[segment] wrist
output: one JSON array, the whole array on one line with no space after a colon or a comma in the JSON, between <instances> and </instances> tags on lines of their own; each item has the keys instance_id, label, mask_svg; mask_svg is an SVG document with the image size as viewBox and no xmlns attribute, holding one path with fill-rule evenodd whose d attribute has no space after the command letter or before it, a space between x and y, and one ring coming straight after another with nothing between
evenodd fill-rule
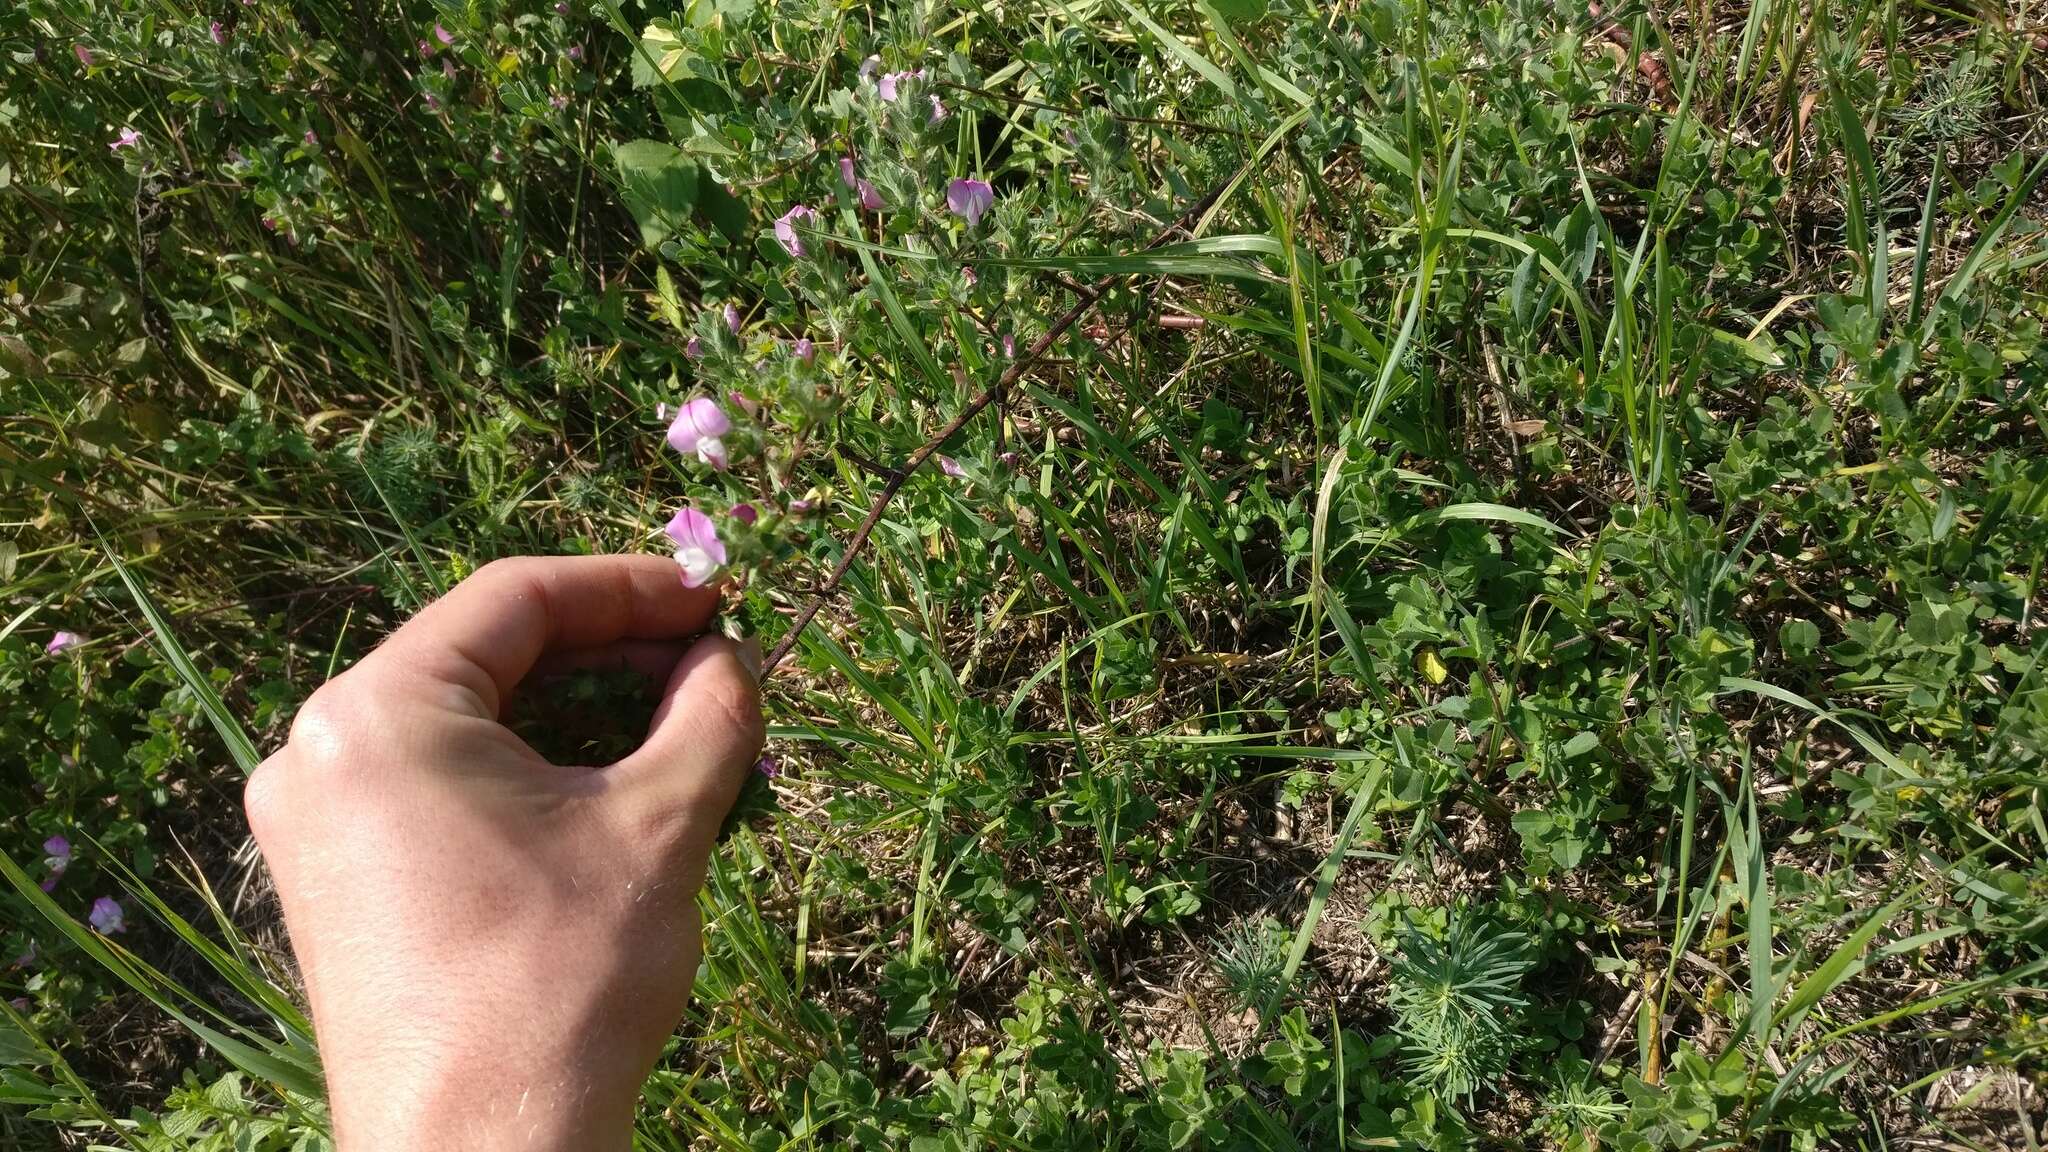
<instances>
[{"instance_id":1,"label":"wrist","mask_svg":"<svg viewBox=\"0 0 2048 1152\"><path fill-rule=\"evenodd\" d=\"M330 1104L337 1152L461 1152L468 1149L515 1152L622 1152L630 1146L633 1097L618 1098L615 1086L575 1069L574 1064L544 1059L528 1063L510 1047L486 1060L421 1061L399 1074L348 1086L331 1085Z\"/></svg>"}]
</instances>

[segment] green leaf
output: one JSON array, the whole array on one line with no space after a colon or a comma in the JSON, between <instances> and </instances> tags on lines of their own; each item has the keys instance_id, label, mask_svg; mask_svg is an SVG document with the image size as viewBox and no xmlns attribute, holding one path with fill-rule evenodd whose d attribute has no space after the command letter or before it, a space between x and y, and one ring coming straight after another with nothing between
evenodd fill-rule
<instances>
[{"instance_id":1,"label":"green leaf","mask_svg":"<svg viewBox=\"0 0 2048 1152\"><path fill-rule=\"evenodd\" d=\"M1774 1019L1774 1025L1788 1029L1797 1027L1804 1015L1826 995L1862 969L1861 955L1872 939L1918 895L1926 885L1922 881L1873 913L1814 970L1803 979Z\"/></svg>"},{"instance_id":2,"label":"green leaf","mask_svg":"<svg viewBox=\"0 0 2048 1152\"><path fill-rule=\"evenodd\" d=\"M695 55L694 50L683 42L666 20L657 20L645 26L632 59L631 80L634 88L646 88L665 81L672 81L687 75L688 64Z\"/></svg>"},{"instance_id":3,"label":"green leaf","mask_svg":"<svg viewBox=\"0 0 2048 1152\"><path fill-rule=\"evenodd\" d=\"M1435 508L1413 517L1408 523L1407 527L1417 527L1441 521L1462 520L1481 520L1501 522L1561 535L1564 531L1542 516L1525 510L1488 502L1466 502Z\"/></svg>"},{"instance_id":4,"label":"green leaf","mask_svg":"<svg viewBox=\"0 0 2048 1152\"><path fill-rule=\"evenodd\" d=\"M643 244L651 249L680 228L697 201L700 178L697 166L678 149L664 142L642 139L615 145L612 151L619 178L621 196L639 226Z\"/></svg>"},{"instance_id":5,"label":"green leaf","mask_svg":"<svg viewBox=\"0 0 2048 1152\"><path fill-rule=\"evenodd\" d=\"M1262 19L1267 15L1268 7L1267 0L1212 0L1212 6L1220 15L1233 24L1245 24Z\"/></svg>"},{"instance_id":6,"label":"green leaf","mask_svg":"<svg viewBox=\"0 0 2048 1152\"><path fill-rule=\"evenodd\" d=\"M1125 11L1171 53L1218 89L1233 103L1241 99L1237 86L1224 71L1173 33L1156 22L1144 11L1127 0L1117 0Z\"/></svg>"},{"instance_id":7,"label":"green leaf","mask_svg":"<svg viewBox=\"0 0 2048 1152\"><path fill-rule=\"evenodd\" d=\"M254 772L262 759L251 739L227 707L208 677L200 671L140 582L114 551L103 543L104 554L150 624L157 648L198 702L239 768L246 774Z\"/></svg>"}]
</instances>

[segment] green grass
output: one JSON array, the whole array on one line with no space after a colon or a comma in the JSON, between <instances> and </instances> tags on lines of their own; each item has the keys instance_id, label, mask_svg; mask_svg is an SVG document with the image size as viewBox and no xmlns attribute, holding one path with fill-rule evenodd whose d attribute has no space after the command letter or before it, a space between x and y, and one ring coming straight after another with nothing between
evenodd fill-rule
<instances>
[{"instance_id":1,"label":"green grass","mask_svg":"<svg viewBox=\"0 0 2048 1152\"><path fill-rule=\"evenodd\" d=\"M732 830L706 884L707 954L690 1017L645 1092L639 1148L2033 1147L2041 1127L2048 958L2048 690L2041 576L2048 549L2044 40L2024 19L1862 0L1707 8L1243 1L983 5L394 3L24 0L0 14L0 721L0 962L0 1089L0 1146L324 1148L317 1059L237 796L311 690L468 572L502 554L651 549L675 505L757 504L732 613L772 644L877 518L768 690L776 795ZM739 390L755 405L721 474L666 449L656 405ZM1082 316L942 446L962 475L906 465L1077 304ZM996 206L970 229L943 204L953 177L991 179ZM887 208L857 211L836 169L850 149ZM794 260L770 228L796 202L819 211ZM104 938L83 917L96 896L120 898L131 928ZM926 71L889 106L857 68ZM47 896L42 842L61 833L75 855ZM601 750L619 737L595 724L560 747Z\"/></svg>"}]
</instances>

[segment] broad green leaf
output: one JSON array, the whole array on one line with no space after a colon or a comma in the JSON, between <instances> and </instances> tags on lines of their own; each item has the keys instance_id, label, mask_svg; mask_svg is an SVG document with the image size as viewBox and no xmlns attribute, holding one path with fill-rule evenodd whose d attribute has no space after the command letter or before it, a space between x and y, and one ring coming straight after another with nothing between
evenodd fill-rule
<instances>
[{"instance_id":1,"label":"broad green leaf","mask_svg":"<svg viewBox=\"0 0 2048 1152\"><path fill-rule=\"evenodd\" d=\"M642 243L652 249L680 228L697 201L699 176L698 166L674 146L658 141L642 139L615 145L612 150L620 185L621 196L640 229Z\"/></svg>"}]
</instances>

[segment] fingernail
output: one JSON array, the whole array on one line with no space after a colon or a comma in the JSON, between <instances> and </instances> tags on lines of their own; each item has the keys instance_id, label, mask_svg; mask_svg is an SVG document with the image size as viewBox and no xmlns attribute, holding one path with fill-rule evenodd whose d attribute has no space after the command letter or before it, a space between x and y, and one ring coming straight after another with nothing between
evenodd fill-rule
<instances>
[{"instance_id":1,"label":"fingernail","mask_svg":"<svg viewBox=\"0 0 2048 1152\"><path fill-rule=\"evenodd\" d=\"M740 661L747 669L757 682L762 678L763 652L758 638L750 636L744 639L739 646L737 654Z\"/></svg>"}]
</instances>

